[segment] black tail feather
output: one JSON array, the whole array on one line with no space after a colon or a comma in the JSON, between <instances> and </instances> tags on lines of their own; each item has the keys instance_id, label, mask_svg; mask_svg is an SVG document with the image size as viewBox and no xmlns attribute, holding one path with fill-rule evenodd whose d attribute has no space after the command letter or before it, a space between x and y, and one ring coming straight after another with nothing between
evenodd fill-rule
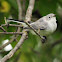
<instances>
[{"instance_id":1,"label":"black tail feather","mask_svg":"<svg viewBox=\"0 0 62 62\"><path fill-rule=\"evenodd\" d=\"M21 22L25 22L23 20L11 19L6 19L8 20L12 20Z\"/></svg>"}]
</instances>

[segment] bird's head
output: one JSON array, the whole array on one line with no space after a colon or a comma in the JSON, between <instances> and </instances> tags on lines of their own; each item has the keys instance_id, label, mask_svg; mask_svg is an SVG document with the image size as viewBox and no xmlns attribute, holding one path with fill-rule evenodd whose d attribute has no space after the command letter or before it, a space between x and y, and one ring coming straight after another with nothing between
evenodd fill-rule
<instances>
[{"instance_id":1,"label":"bird's head","mask_svg":"<svg viewBox=\"0 0 62 62\"><path fill-rule=\"evenodd\" d=\"M45 21L56 21L56 18L55 14L51 13L45 16L44 17Z\"/></svg>"}]
</instances>

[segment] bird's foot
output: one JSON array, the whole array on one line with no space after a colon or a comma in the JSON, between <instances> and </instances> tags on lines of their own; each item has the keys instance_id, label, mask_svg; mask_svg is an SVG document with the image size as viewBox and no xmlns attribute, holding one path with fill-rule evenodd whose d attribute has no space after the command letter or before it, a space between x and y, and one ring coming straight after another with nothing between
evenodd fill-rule
<instances>
[{"instance_id":1,"label":"bird's foot","mask_svg":"<svg viewBox=\"0 0 62 62\"><path fill-rule=\"evenodd\" d=\"M43 35L44 39L42 39L42 43L46 43L44 42L48 39L46 38L48 37L44 36Z\"/></svg>"}]
</instances>

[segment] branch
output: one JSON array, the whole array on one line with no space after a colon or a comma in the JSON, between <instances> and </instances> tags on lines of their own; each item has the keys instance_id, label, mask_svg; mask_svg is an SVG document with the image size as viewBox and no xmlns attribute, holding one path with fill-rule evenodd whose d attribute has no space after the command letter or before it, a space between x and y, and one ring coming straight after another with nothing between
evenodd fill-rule
<instances>
[{"instance_id":1,"label":"branch","mask_svg":"<svg viewBox=\"0 0 62 62\"><path fill-rule=\"evenodd\" d=\"M35 0L29 0L29 6L26 13L25 21L28 21L26 22L31 21L32 13L34 6L34 4Z\"/></svg>"},{"instance_id":2,"label":"branch","mask_svg":"<svg viewBox=\"0 0 62 62\"><path fill-rule=\"evenodd\" d=\"M25 33L23 33L21 38L13 50L10 51L9 54L5 55L0 61L0 62L4 62L11 58L14 54L20 47L23 43L26 38L27 33L24 32L24 29L23 32ZM34 9L30 8L29 7L29 11L25 14L27 15L25 18L27 18L27 19L25 19L25 21L29 21L28 20L29 17L29 20L31 16L30 15L32 15L32 10ZM31 6L34 7L34 3L32 3L36 0L31 0L29 1L33 4ZM29 16L28 19L27 17L27 16ZM28 5L30 6L30 4ZM30 12L31 10L31 13ZM30 13L30 14L29 14L29 13Z\"/></svg>"},{"instance_id":3,"label":"branch","mask_svg":"<svg viewBox=\"0 0 62 62\"><path fill-rule=\"evenodd\" d=\"M22 14L24 18L25 14L26 4L26 0L23 0L23 6L22 4L23 8L22 7L23 11L22 9L23 14Z\"/></svg>"},{"instance_id":4,"label":"branch","mask_svg":"<svg viewBox=\"0 0 62 62\"><path fill-rule=\"evenodd\" d=\"M21 38L17 44L14 48L14 49L9 52L9 54L5 55L0 61L0 62L4 62L11 58L14 54L20 47L23 43L25 39L26 35L26 33L24 33Z\"/></svg>"},{"instance_id":5,"label":"branch","mask_svg":"<svg viewBox=\"0 0 62 62\"><path fill-rule=\"evenodd\" d=\"M31 21L32 13L33 7L34 9L34 4L35 0L30 0L28 9L27 10L25 20L24 22L37 34L41 39L44 39L44 37L39 34L32 26L30 26L28 22Z\"/></svg>"},{"instance_id":6,"label":"branch","mask_svg":"<svg viewBox=\"0 0 62 62\"><path fill-rule=\"evenodd\" d=\"M14 34L12 35L19 34L24 34L21 32L0 32L0 34Z\"/></svg>"},{"instance_id":7,"label":"branch","mask_svg":"<svg viewBox=\"0 0 62 62\"><path fill-rule=\"evenodd\" d=\"M28 22L24 22L37 34L41 39L44 39L44 37L39 34Z\"/></svg>"},{"instance_id":8,"label":"branch","mask_svg":"<svg viewBox=\"0 0 62 62\"><path fill-rule=\"evenodd\" d=\"M22 28L24 26L13 24L9 24L9 26L17 27L21 27ZM8 24L2 24L1 26L3 27L4 26L8 26Z\"/></svg>"},{"instance_id":9,"label":"branch","mask_svg":"<svg viewBox=\"0 0 62 62\"><path fill-rule=\"evenodd\" d=\"M0 29L4 31L5 32L7 31L1 26L0 25Z\"/></svg>"},{"instance_id":10,"label":"branch","mask_svg":"<svg viewBox=\"0 0 62 62\"><path fill-rule=\"evenodd\" d=\"M12 43L14 41L14 39L16 39L19 35L17 35L16 38L14 34L12 39L9 40L9 42L6 43L0 47L0 51L2 49L9 44ZM19 13L19 17L18 18L20 19L20 15L22 19L22 15L21 14L23 13L20 10L22 10L22 9L20 9L20 7L19 7L21 5L20 2L19 2L20 0L17 0L17 3L19 6L18 7L19 7L19 9L20 9L19 12L21 12L21 13ZM17 32L19 33L20 32L20 27L22 27L21 25L9 24L9 26L14 26L14 27L18 27L18 29ZM2 24L1 26L8 26L8 24ZM8 32L4 34L8 34ZM22 33L20 33L21 35Z\"/></svg>"},{"instance_id":11,"label":"branch","mask_svg":"<svg viewBox=\"0 0 62 62\"><path fill-rule=\"evenodd\" d=\"M21 20L22 20L22 8L20 0L17 0L18 8L19 16L18 14L18 19Z\"/></svg>"},{"instance_id":12,"label":"branch","mask_svg":"<svg viewBox=\"0 0 62 62\"><path fill-rule=\"evenodd\" d=\"M8 40L10 41L6 43L1 46L0 45L0 50L1 50L9 44L11 44L14 40L15 39L19 36L16 37L14 36L13 35L12 39Z\"/></svg>"},{"instance_id":13,"label":"branch","mask_svg":"<svg viewBox=\"0 0 62 62\"><path fill-rule=\"evenodd\" d=\"M22 8L20 0L17 0L18 8L18 13L19 11L18 16L18 20L22 20ZM18 27L17 32L20 32L20 27L22 27L24 26L21 26L21 23L20 26L16 26ZM18 37L20 35L14 35L14 37Z\"/></svg>"},{"instance_id":14,"label":"branch","mask_svg":"<svg viewBox=\"0 0 62 62\"><path fill-rule=\"evenodd\" d=\"M18 16L18 20L22 20L22 8L20 0L17 0L18 8L19 15ZM20 27L18 27L17 32L20 32ZM14 36L18 37L20 35L15 36L17 35ZM20 23L20 25L21 25L21 24Z\"/></svg>"}]
</instances>

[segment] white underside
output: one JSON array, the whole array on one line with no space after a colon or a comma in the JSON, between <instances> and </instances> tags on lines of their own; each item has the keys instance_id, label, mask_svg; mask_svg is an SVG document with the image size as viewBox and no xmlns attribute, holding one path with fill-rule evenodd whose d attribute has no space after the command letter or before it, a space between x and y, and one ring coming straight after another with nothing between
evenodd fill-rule
<instances>
[{"instance_id":1,"label":"white underside","mask_svg":"<svg viewBox=\"0 0 62 62\"><path fill-rule=\"evenodd\" d=\"M51 20L47 21L48 23L47 29L45 30L40 30L40 35L44 36L49 35L55 31L57 27L56 18L57 17L53 17ZM34 31L31 30L31 33L35 35Z\"/></svg>"}]
</instances>

